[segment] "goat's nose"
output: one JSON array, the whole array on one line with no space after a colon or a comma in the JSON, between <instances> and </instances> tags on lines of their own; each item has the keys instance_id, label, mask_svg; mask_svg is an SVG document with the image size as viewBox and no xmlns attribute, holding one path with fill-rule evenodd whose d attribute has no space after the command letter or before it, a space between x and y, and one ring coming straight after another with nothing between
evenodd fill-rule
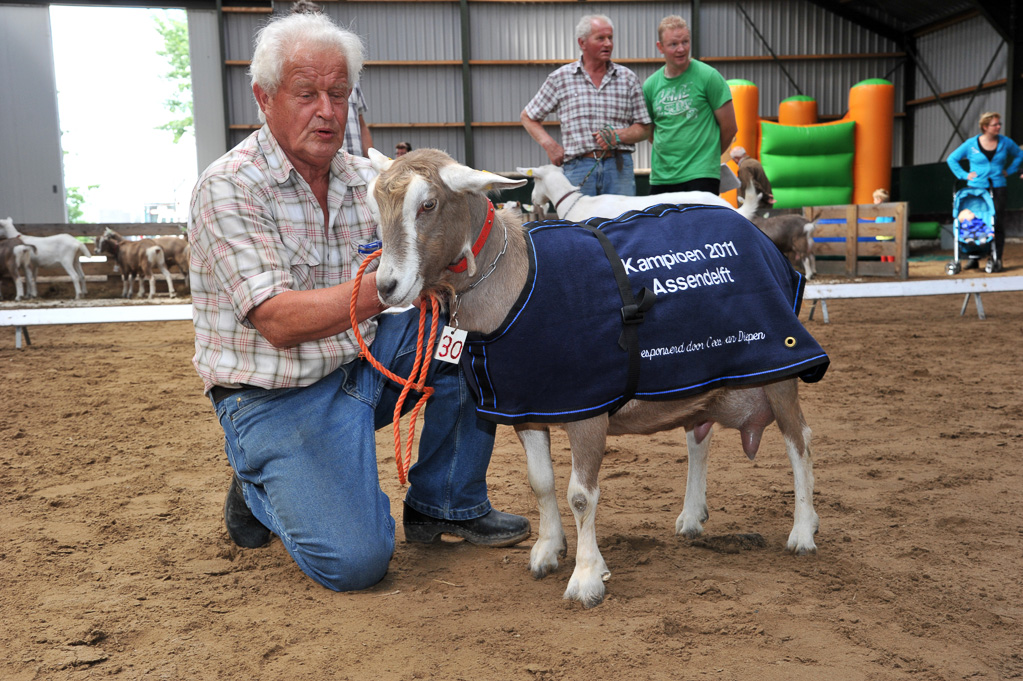
<instances>
[{"instance_id":1,"label":"goat's nose","mask_svg":"<svg viewBox=\"0 0 1023 681\"><path fill-rule=\"evenodd\" d=\"M390 277L384 278L378 277L376 281L378 292L382 300L386 301L394 292L397 286L397 280Z\"/></svg>"}]
</instances>

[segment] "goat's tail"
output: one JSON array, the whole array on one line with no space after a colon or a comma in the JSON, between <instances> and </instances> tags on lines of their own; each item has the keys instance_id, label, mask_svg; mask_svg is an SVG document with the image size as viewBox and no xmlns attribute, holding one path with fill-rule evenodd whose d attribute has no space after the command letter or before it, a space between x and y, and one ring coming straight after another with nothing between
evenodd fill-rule
<instances>
[{"instance_id":1,"label":"goat's tail","mask_svg":"<svg viewBox=\"0 0 1023 681\"><path fill-rule=\"evenodd\" d=\"M90 257L93 255L89 251L85 243L79 241L78 249L80 254L86 257Z\"/></svg>"},{"instance_id":2,"label":"goat's tail","mask_svg":"<svg viewBox=\"0 0 1023 681\"><path fill-rule=\"evenodd\" d=\"M19 245L14 248L15 268L28 269L31 265L31 260L33 255L36 250L35 246L29 245Z\"/></svg>"},{"instance_id":3,"label":"goat's tail","mask_svg":"<svg viewBox=\"0 0 1023 681\"><path fill-rule=\"evenodd\" d=\"M157 245L155 245L146 249L146 256L148 261L153 268L160 269L165 267L165 257L163 248Z\"/></svg>"},{"instance_id":4,"label":"goat's tail","mask_svg":"<svg viewBox=\"0 0 1023 681\"><path fill-rule=\"evenodd\" d=\"M755 215L762 195L758 193L753 183L747 185L745 195L737 195L737 199L739 204L738 211L744 218L751 219Z\"/></svg>"}]
</instances>

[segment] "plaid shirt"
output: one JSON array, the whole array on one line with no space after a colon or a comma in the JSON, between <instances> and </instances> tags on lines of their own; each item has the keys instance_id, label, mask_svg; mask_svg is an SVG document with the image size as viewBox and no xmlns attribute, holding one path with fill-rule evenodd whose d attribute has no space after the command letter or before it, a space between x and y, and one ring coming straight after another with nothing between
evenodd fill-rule
<instances>
[{"instance_id":1,"label":"plaid shirt","mask_svg":"<svg viewBox=\"0 0 1023 681\"><path fill-rule=\"evenodd\" d=\"M244 384L267 388L308 386L359 355L359 348L351 331L286 349L274 348L247 320L248 313L263 302L285 291L324 288L351 280L365 256L359 253L359 246L378 240L378 229L366 204L368 178L373 177L367 159L353 157L341 150L332 162L328 195L329 229L324 229L325 220L319 204L305 180L297 172L265 125L214 163L202 174L193 190L189 222L193 316L196 338L193 362L208 392L214 385L233 387ZM364 321L359 328L368 343L375 337L376 321Z\"/></svg>"},{"instance_id":2,"label":"plaid shirt","mask_svg":"<svg viewBox=\"0 0 1023 681\"><path fill-rule=\"evenodd\" d=\"M635 123L650 124L651 120L644 101L641 83L635 73L626 67L610 62L599 88L595 86L584 68L581 60L563 66L551 73L525 109L526 115L533 120L541 121L557 108L560 121L566 161L593 151L601 150L592 135L606 125L616 129L627 127ZM622 143L617 147L624 151L634 151L634 145Z\"/></svg>"},{"instance_id":3,"label":"plaid shirt","mask_svg":"<svg viewBox=\"0 0 1023 681\"><path fill-rule=\"evenodd\" d=\"M357 156L363 156L361 133L361 128L358 117L369 110L359 83L356 83L348 99L349 104L348 115L344 138L344 149L350 154Z\"/></svg>"}]
</instances>

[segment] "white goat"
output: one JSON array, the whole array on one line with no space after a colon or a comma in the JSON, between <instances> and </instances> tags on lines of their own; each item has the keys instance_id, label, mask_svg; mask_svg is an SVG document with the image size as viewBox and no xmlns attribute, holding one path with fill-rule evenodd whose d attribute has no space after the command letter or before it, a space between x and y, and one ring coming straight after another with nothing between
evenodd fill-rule
<instances>
[{"instance_id":1,"label":"white goat","mask_svg":"<svg viewBox=\"0 0 1023 681\"><path fill-rule=\"evenodd\" d=\"M122 297L131 299L134 286L134 278L139 277L139 298L145 293L143 279L149 280L149 293L148 298L153 299L155 292L155 270L159 269L167 283L170 297L176 297L170 273L166 266L163 249L151 239L130 241L108 227L96 242L94 251L98 254L106 253L113 256L117 262L122 276Z\"/></svg>"},{"instance_id":2,"label":"white goat","mask_svg":"<svg viewBox=\"0 0 1023 681\"><path fill-rule=\"evenodd\" d=\"M35 280L36 268L50 266L61 265L73 282L76 299L83 298L87 292L85 276L78 257L83 255L89 258L90 254L85 244L68 234L61 234L43 237L27 236L16 231L12 218L0 219L0 228L6 238L21 237L24 244L35 247L32 259L33 271L29 295L34 298L37 294Z\"/></svg>"},{"instance_id":3,"label":"white goat","mask_svg":"<svg viewBox=\"0 0 1023 681\"><path fill-rule=\"evenodd\" d=\"M459 328L488 334L501 326L527 282L530 258L520 217L507 209L495 212L490 237L480 247L477 243L488 209L483 191L497 187L510 188L524 183L464 167L436 149L416 150L394 161L371 149L369 158L381 173L370 185L370 204L382 231L383 253L376 281L380 299L389 306L407 306L424 292L439 295L456 311ZM668 401L630 401L618 411L564 424L571 444L573 468L567 495L578 530L576 565L564 596L591 607L602 602L609 572L597 545L595 521L599 493L598 476L608 434L649 433L684 427L690 461L683 510L675 522L675 533L691 538L701 535L707 517L706 474L712 423L740 430L744 450L751 457L756 453L764 428L776 420L783 435L794 475L795 493L794 523L786 545L793 554L815 553L814 535L820 522L813 506L813 476L810 452L810 431L800 410L796 378L788 378L769 383L713 389L691 398ZM529 480L538 501L540 515L539 536L531 551L529 564L534 577L541 578L556 569L567 548L556 497L548 424L516 424L518 436L526 451ZM448 267L464 257L468 266L458 274Z\"/></svg>"},{"instance_id":4,"label":"white goat","mask_svg":"<svg viewBox=\"0 0 1023 681\"><path fill-rule=\"evenodd\" d=\"M791 260L802 263L807 281L816 276L813 234L815 223L806 221L801 215L779 215L764 217L757 214L757 207L762 196L751 183L747 189L746 196L738 212L748 219L771 239L780 250Z\"/></svg>"},{"instance_id":5,"label":"white goat","mask_svg":"<svg viewBox=\"0 0 1023 681\"><path fill-rule=\"evenodd\" d=\"M606 194L595 196L584 196L565 175L562 168L552 165L545 165L534 168L516 168L519 173L533 178L532 202L534 206L545 207L549 201L560 219L578 222L594 217L615 218L631 210L640 210L658 204L688 204L732 206L717 195L706 192L678 192L641 196L633 196Z\"/></svg>"},{"instance_id":6,"label":"white goat","mask_svg":"<svg viewBox=\"0 0 1023 681\"><path fill-rule=\"evenodd\" d=\"M20 301L26 297L26 282L29 293L35 289L34 273L32 269L31 260L35 248L24 244L19 237L0 239L0 277L6 275L11 277L15 283L16 293L15 301Z\"/></svg>"}]
</instances>

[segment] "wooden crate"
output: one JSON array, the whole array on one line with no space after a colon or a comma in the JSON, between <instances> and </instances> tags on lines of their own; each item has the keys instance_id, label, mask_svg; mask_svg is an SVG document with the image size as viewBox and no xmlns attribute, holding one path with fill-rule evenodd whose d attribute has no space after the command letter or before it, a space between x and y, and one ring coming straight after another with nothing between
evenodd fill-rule
<instances>
[{"instance_id":1,"label":"wooden crate","mask_svg":"<svg viewBox=\"0 0 1023 681\"><path fill-rule=\"evenodd\" d=\"M902 201L882 204L804 207L804 218L817 224L813 234L817 273L852 277L873 276L908 279L908 204ZM888 221L877 222L878 217L892 219ZM886 263L882 256L892 259Z\"/></svg>"}]
</instances>

